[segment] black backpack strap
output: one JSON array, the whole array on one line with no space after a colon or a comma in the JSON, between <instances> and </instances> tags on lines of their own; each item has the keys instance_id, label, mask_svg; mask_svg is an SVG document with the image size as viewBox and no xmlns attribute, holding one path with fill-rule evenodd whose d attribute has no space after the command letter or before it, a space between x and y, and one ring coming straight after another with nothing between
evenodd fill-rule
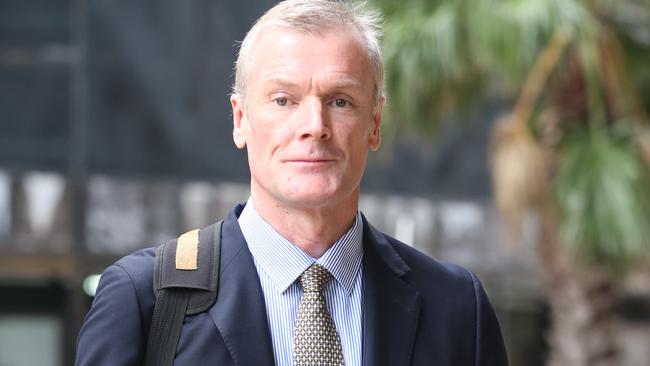
<instances>
[{"instance_id":1,"label":"black backpack strap","mask_svg":"<svg viewBox=\"0 0 650 366\"><path fill-rule=\"evenodd\" d=\"M175 357L178 342L191 290L182 288L164 289L159 292L153 314L147 343L145 365L148 366L171 366Z\"/></svg>"},{"instance_id":2,"label":"black backpack strap","mask_svg":"<svg viewBox=\"0 0 650 366\"><path fill-rule=\"evenodd\" d=\"M145 362L145 366L171 366L174 360L182 326L185 315L192 315L208 310L215 302L217 298L222 221L202 229L188 232L177 239L171 240L157 248L154 265L153 280L156 300L148 336Z\"/></svg>"}]
</instances>

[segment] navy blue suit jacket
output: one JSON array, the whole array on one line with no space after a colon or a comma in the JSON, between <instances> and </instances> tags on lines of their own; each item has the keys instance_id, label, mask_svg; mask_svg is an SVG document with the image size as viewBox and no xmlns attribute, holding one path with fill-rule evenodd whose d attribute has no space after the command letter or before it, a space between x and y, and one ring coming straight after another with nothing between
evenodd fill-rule
<instances>
[{"instance_id":1,"label":"navy blue suit jacket","mask_svg":"<svg viewBox=\"0 0 650 366\"><path fill-rule=\"evenodd\" d=\"M501 331L493 309L478 279L470 272L458 266L436 261L412 248L374 229L364 218L363 296L363 365L370 366L434 365L439 366L504 366L508 364ZM238 206L228 215L223 225L218 299L214 306L206 312L185 318L174 365L213 365L272 366L274 360L263 295L254 263L236 219L243 206ZM124 257L106 270L101 279L96 296L78 337L76 366L110 366L141 365L145 354L145 345L154 303L152 278L154 249L149 248Z\"/></svg>"}]
</instances>

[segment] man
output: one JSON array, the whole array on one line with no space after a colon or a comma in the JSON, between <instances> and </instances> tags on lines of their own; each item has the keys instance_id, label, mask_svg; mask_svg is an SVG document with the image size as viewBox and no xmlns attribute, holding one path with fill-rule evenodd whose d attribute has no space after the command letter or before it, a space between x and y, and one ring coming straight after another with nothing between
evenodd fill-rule
<instances>
[{"instance_id":1,"label":"man","mask_svg":"<svg viewBox=\"0 0 650 366\"><path fill-rule=\"evenodd\" d=\"M233 138L237 148L247 149L251 178L251 196L245 206L237 206L223 222L218 301L208 311L185 318L175 360L176 365L392 365L468 365L499 366L508 365L504 345L496 316L476 276L458 266L437 262L371 227L358 210L359 188L369 150L378 150L383 103L383 68L378 45L378 18L353 4L322 0L289 0L276 5L257 22L243 41L236 65L236 81L231 101L234 121ZM123 258L104 272L93 306L79 335L77 365L141 365L154 301L152 286L153 248Z\"/></svg>"}]
</instances>

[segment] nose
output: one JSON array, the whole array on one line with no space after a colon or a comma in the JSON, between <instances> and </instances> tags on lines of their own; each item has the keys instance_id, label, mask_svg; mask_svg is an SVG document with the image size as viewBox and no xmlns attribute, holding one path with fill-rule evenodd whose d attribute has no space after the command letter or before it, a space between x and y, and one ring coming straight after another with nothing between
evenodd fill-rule
<instances>
[{"instance_id":1,"label":"nose","mask_svg":"<svg viewBox=\"0 0 650 366\"><path fill-rule=\"evenodd\" d=\"M326 140L331 137L331 131L328 119L321 101L315 98L311 100L303 102L304 111L299 133L301 139L309 139Z\"/></svg>"}]
</instances>

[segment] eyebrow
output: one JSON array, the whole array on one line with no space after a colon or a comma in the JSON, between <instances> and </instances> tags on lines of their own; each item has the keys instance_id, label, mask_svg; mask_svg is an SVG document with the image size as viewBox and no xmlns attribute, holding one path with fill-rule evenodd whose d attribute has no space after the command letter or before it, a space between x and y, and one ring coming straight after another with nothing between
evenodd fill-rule
<instances>
[{"instance_id":1,"label":"eyebrow","mask_svg":"<svg viewBox=\"0 0 650 366\"><path fill-rule=\"evenodd\" d=\"M338 90L351 88L356 89L361 89L363 84L359 81L351 78L342 78L331 82L327 84L329 88ZM299 87L299 83L289 78L278 76L272 76L264 79L264 83L268 86L269 85L291 88Z\"/></svg>"},{"instance_id":2,"label":"eyebrow","mask_svg":"<svg viewBox=\"0 0 650 366\"><path fill-rule=\"evenodd\" d=\"M299 86L298 85L298 83L288 78L281 77L275 76L271 76L273 77L264 78L263 83L268 86L269 85L277 86L286 87L290 88Z\"/></svg>"},{"instance_id":3,"label":"eyebrow","mask_svg":"<svg viewBox=\"0 0 650 366\"><path fill-rule=\"evenodd\" d=\"M360 89L362 88L362 83L357 80L348 78L337 80L333 83L334 88L337 89L355 88Z\"/></svg>"}]
</instances>

